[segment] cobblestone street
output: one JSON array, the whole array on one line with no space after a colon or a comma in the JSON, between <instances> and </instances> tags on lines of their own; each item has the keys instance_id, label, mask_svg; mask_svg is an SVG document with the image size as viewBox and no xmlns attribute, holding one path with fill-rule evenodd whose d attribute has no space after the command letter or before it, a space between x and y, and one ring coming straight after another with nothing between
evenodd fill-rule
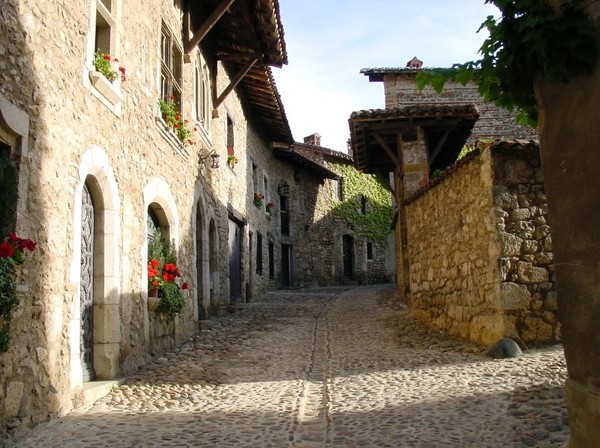
<instances>
[{"instance_id":1,"label":"cobblestone street","mask_svg":"<svg viewBox=\"0 0 600 448\"><path fill-rule=\"evenodd\" d=\"M526 351L517 359L495 360L483 355L484 348L453 340L435 331L428 331L410 319L405 308L391 306L394 286L377 286L325 288L271 292L234 313L216 319L179 349L164 355L90 407L77 410L63 418L38 427L20 441L9 441L6 446L29 447L259 447L561 447L569 439L563 388L567 371L561 346Z\"/></svg>"}]
</instances>

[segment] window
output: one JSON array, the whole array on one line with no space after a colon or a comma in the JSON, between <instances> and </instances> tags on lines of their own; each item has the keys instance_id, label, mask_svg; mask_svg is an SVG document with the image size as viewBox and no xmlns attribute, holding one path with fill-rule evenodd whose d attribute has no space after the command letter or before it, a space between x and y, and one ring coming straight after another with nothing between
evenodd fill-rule
<instances>
[{"instance_id":1,"label":"window","mask_svg":"<svg viewBox=\"0 0 600 448\"><path fill-rule=\"evenodd\" d=\"M256 272L258 275L262 275L263 269L263 256L262 239L262 235L261 233L257 233L256 252Z\"/></svg>"},{"instance_id":2,"label":"window","mask_svg":"<svg viewBox=\"0 0 600 448\"><path fill-rule=\"evenodd\" d=\"M207 65L203 60L199 52L198 53L196 61L194 89L195 103L195 119L205 131L208 131L210 122L209 117L210 108L209 99L209 83L208 85L209 79Z\"/></svg>"},{"instance_id":3,"label":"window","mask_svg":"<svg viewBox=\"0 0 600 448\"><path fill-rule=\"evenodd\" d=\"M268 178L267 176L263 176L263 193L265 197L265 204L269 203L270 202L269 187L269 183Z\"/></svg>"},{"instance_id":4,"label":"window","mask_svg":"<svg viewBox=\"0 0 600 448\"><path fill-rule=\"evenodd\" d=\"M373 243L371 242L367 242L367 260L373 260Z\"/></svg>"},{"instance_id":5,"label":"window","mask_svg":"<svg viewBox=\"0 0 600 448\"><path fill-rule=\"evenodd\" d=\"M367 200L365 196L363 194L361 197L361 214L365 215L367 212Z\"/></svg>"},{"instance_id":6,"label":"window","mask_svg":"<svg viewBox=\"0 0 600 448\"><path fill-rule=\"evenodd\" d=\"M161 98L167 103L171 97L177 108L181 113L182 71L182 52L173 34L163 22L161 30Z\"/></svg>"},{"instance_id":7,"label":"window","mask_svg":"<svg viewBox=\"0 0 600 448\"><path fill-rule=\"evenodd\" d=\"M113 14L116 10L115 0L96 0L95 15L94 52L99 50L104 53L108 53L114 57L116 52L116 34L117 22L115 17Z\"/></svg>"},{"instance_id":8,"label":"window","mask_svg":"<svg viewBox=\"0 0 600 448\"><path fill-rule=\"evenodd\" d=\"M289 209L289 203L288 198L284 196L280 196L280 210L281 230L281 234L285 236L289 236L290 234Z\"/></svg>"},{"instance_id":9,"label":"window","mask_svg":"<svg viewBox=\"0 0 600 448\"><path fill-rule=\"evenodd\" d=\"M269 279L274 279L275 275L275 270L274 249L274 243L271 241L269 241L268 246L268 253L269 275Z\"/></svg>"},{"instance_id":10,"label":"window","mask_svg":"<svg viewBox=\"0 0 600 448\"><path fill-rule=\"evenodd\" d=\"M259 192L258 187L258 170L257 166L253 161L252 164L252 183L253 193L257 193Z\"/></svg>"},{"instance_id":11,"label":"window","mask_svg":"<svg viewBox=\"0 0 600 448\"><path fill-rule=\"evenodd\" d=\"M226 131L226 141L228 157L231 156L235 156L234 137L234 130L233 121L229 115L227 116Z\"/></svg>"},{"instance_id":12,"label":"window","mask_svg":"<svg viewBox=\"0 0 600 448\"><path fill-rule=\"evenodd\" d=\"M15 231L16 217L16 211L18 195L17 187L18 185L18 168L11 156L11 147L3 142L0 137L0 203L3 205L0 208L0 234L3 238L9 232Z\"/></svg>"},{"instance_id":13,"label":"window","mask_svg":"<svg viewBox=\"0 0 600 448\"><path fill-rule=\"evenodd\" d=\"M335 196L338 201L342 201L344 200L343 193L343 178L339 178L337 181L333 181L334 183L335 192Z\"/></svg>"}]
</instances>

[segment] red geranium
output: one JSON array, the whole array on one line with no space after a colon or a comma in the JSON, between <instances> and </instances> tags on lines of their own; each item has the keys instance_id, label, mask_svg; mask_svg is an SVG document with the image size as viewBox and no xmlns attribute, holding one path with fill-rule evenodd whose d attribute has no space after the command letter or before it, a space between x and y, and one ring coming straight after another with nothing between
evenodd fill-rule
<instances>
[{"instance_id":1,"label":"red geranium","mask_svg":"<svg viewBox=\"0 0 600 448\"><path fill-rule=\"evenodd\" d=\"M8 242L3 242L1 243L0 244L0 258L8 258L12 257L14 253L14 249L12 245Z\"/></svg>"},{"instance_id":2,"label":"red geranium","mask_svg":"<svg viewBox=\"0 0 600 448\"><path fill-rule=\"evenodd\" d=\"M156 259L151 259L148 263L147 269L148 273L148 289L159 289L167 283L176 283L177 278L181 277L180 271L174 263L164 263L162 267L160 265L160 261ZM180 289L187 289L187 287L183 288L183 284Z\"/></svg>"},{"instance_id":3,"label":"red geranium","mask_svg":"<svg viewBox=\"0 0 600 448\"><path fill-rule=\"evenodd\" d=\"M31 240L18 237L15 233L9 233L4 242L0 243L0 258L10 258L17 264L22 264L24 261L24 249L33 252L36 247L36 243Z\"/></svg>"}]
</instances>

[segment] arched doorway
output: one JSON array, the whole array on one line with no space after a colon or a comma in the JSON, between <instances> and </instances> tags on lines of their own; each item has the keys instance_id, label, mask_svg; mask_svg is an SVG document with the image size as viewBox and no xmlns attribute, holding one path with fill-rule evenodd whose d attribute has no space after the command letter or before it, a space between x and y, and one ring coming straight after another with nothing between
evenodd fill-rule
<instances>
[{"instance_id":1,"label":"arched doorway","mask_svg":"<svg viewBox=\"0 0 600 448\"><path fill-rule=\"evenodd\" d=\"M204 220L202 214L200 201L197 205L196 214L196 233L195 237L196 243L196 280L197 286L196 290L197 294L198 320L204 320L208 318L208 313L204 301L204 297L205 283L204 279L205 275L204 250L204 241L203 237L204 229Z\"/></svg>"}]
</instances>

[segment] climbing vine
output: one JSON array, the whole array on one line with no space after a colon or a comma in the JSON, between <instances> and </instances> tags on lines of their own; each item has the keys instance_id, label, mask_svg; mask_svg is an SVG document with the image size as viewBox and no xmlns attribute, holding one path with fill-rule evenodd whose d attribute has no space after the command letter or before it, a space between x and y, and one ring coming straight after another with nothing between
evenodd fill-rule
<instances>
[{"instance_id":1,"label":"climbing vine","mask_svg":"<svg viewBox=\"0 0 600 448\"><path fill-rule=\"evenodd\" d=\"M354 227L355 237L382 243L389 234L393 214L390 194L381 184L375 176L360 173L352 166L341 164L336 164L333 169L343 177L342 187L344 200L334 207L333 213L345 220L348 225ZM364 197L366 213L362 212Z\"/></svg>"},{"instance_id":2,"label":"climbing vine","mask_svg":"<svg viewBox=\"0 0 600 448\"><path fill-rule=\"evenodd\" d=\"M535 0L485 0L497 6L502 14L500 20L489 15L479 29L488 29L489 35L480 48L481 59L453 65L450 69L422 70L416 77L417 86L422 89L429 84L440 94L446 81L455 80L464 85L471 81L475 83L484 100L512 111L516 109L520 123L536 126L538 115L534 86L536 80L543 79L553 82L566 83L577 76L590 74L597 55L596 35L597 31L591 18L585 13L583 0L566 0L559 11L555 11L547 1Z\"/></svg>"}]
</instances>

